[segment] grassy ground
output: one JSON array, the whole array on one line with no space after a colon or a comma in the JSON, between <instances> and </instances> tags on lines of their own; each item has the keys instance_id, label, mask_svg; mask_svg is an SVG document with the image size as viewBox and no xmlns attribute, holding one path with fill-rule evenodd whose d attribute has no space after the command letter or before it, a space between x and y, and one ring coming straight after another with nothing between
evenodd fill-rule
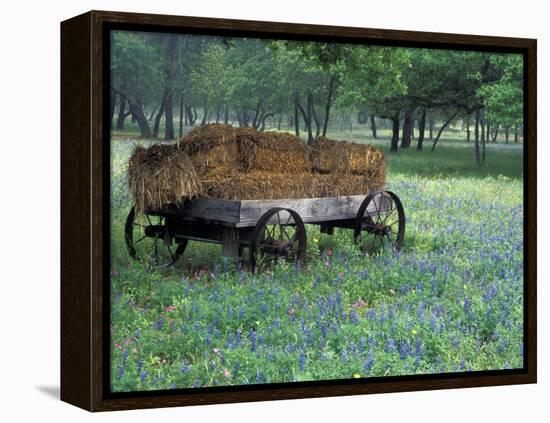
<instances>
[{"instance_id":1,"label":"grassy ground","mask_svg":"<svg viewBox=\"0 0 550 423\"><path fill-rule=\"evenodd\" d=\"M129 259L123 240L123 222L132 203L126 188L125 163L133 141L113 141L112 186L112 345L111 384L113 391L123 391L231 385L512 368L522 367L523 265L522 149L517 146L490 146L485 167L478 170L473 159L473 147L455 139L442 140L435 153L410 151L388 156L388 187L401 197L407 214L407 230L404 250L399 254L387 252L379 256L364 256L355 249L350 231L336 231L333 237L321 234L316 227L308 227L308 260L302 268L280 265L271 272L254 275L223 259L220 246L191 242L178 266L162 272L153 271Z\"/></svg>"}]
</instances>

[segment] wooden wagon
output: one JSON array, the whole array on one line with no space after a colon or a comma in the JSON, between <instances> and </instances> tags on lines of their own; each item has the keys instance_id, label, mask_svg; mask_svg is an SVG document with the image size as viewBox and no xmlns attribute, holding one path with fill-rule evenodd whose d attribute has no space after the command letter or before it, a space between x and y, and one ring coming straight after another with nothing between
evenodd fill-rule
<instances>
[{"instance_id":1,"label":"wooden wagon","mask_svg":"<svg viewBox=\"0 0 550 423\"><path fill-rule=\"evenodd\" d=\"M306 256L307 244L306 224L319 225L322 233L333 234L334 228L345 228L353 230L356 243L363 246L365 241L383 248L390 247L398 250L402 248L405 231L405 215L401 201L394 192L381 190L365 195L305 199L251 200L198 199L186 201L179 207L173 205L157 210L146 211L142 216L136 214L135 206L128 214L125 226L125 238L129 254L132 258L149 262L158 267L168 266L176 262L186 249L189 240L223 244L223 254L228 257L243 257L244 249L248 250L247 258L250 269L261 269L280 259L296 262L302 262Z\"/></svg>"}]
</instances>

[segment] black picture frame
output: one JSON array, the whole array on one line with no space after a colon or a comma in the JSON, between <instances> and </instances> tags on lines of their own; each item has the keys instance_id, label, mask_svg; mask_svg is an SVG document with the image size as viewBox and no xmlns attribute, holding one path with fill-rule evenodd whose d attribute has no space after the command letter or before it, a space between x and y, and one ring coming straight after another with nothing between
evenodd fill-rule
<instances>
[{"instance_id":1,"label":"black picture frame","mask_svg":"<svg viewBox=\"0 0 550 423\"><path fill-rule=\"evenodd\" d=\"M301 398L534 383L537 375L536 298L536 40L528 39L309 25L115 12L91 11L61 23L61 399L87 410L96 411ZM104 123L108 121L109 75L109 32L114 29L310 40L402 46L522 53L524 60L524 203L525 209L524 232L524 369L460 373L292 383L125 393L110 393L108 383L109 353L109 166L109 126Z\"/></svg>"}]
</instances>

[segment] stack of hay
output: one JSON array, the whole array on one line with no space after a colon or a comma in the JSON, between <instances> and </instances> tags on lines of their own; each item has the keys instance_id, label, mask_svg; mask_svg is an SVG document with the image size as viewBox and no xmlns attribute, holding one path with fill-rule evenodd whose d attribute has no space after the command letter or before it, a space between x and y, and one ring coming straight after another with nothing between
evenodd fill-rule
<instances>
[{"instance_id":1,"label":"stack of hay","mask_svg":"<svg viewBox=\"0 0 550 423\"><path fill-rule=\"evenodd\" d=\"M128 170L129 186L134 198L136 209L140 211L157 209L164 205L171 204L179 205L187 198L192 198L203 194L204 188L196 171L187 154L175 146L157 144L146 149L140 146L135 147L128 164Z\"/></svg>"},{"instance_id":2,"label":"stack of hay","mask_svg":"<svg viewBox=\"0 0 550 423\"><path fill-rule=\"evenodd\" d=\"M368 145L358 144L319 138L309 147L299 138L287 133L262 132L249 128L234 128L228 125L211 124L196 128L180 140L177 145L155 145L146 150L138 147L130 159L130 187L139 207L155 209L170 203L179 204L184 198L205 197L239 200L331 197L347 195L365 194L375 189L383 188L385 181L385 162L382 153Z\"/></svg>"},{"instance_id":3,"label":"stack of hay","mask_svg":"<svg viewBox=\"0 0 550 423\"><path fill-rule=\"evenodd\" d=\"M313 172L324 174L339 174L348 176L353 175L366 177L372 185L382 189L385 183L386 165L383 153L370 145L344 141L333 140L323 137L313 140L311 158L312 168Z\"/></svg>"}]
</instances>

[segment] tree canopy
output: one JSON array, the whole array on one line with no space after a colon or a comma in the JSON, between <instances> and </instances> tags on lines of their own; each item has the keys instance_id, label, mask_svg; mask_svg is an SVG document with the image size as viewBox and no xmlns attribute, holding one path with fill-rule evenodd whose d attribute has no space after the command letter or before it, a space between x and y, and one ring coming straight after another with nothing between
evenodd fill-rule
<instances>
[{"instance_id":1,"label":"tree canopy","mask_svg":"<svg viewBox=\"0 0 550 423\"><path fill-rule=\"evenodd\" d=\"M430 134L435 120L440 121L439 130L432 143L432 149L436 148L442 132L454 119L463 119L469 126L475 117L476 128L481 125L481 136L475 138L483 151L491 128L518 129L523 123L523 63L521 55L467 51L316 42L307 42L115 31L112 35L111 62L111 113L113 120L116 104L119 110L117 128L121 128L127 115L136 121L143 137L157 136L161 122L165 122L165 139L175 138L173 109L179 104L180 126L201 123L216 120L264 130L268 125L280 127L283 120L299 135L305 136L308 142L321 135L326 135L329 123L345 113L358 113L371 116L372 127L376 118L390 119L392 131L391 151L397 151L400 138L402 149L410 146L416 121L418 128L417 150L421 150L426 125L430 122Z\"/></svg>"}]
</instances>

